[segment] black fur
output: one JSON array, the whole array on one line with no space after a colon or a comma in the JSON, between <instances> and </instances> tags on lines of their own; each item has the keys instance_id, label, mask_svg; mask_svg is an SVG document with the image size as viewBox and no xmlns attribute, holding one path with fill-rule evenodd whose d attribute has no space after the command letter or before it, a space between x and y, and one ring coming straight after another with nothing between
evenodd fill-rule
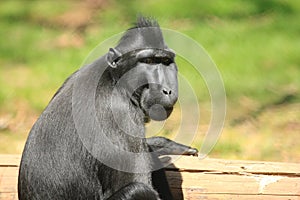
<instances>
[{"instance_id":1,"label":"black fur","mask_svg":"<svg viewBox=\"0 0 300 200\"><path fill-rule=\"evenodd\" d=\"M177 99L177 69L172 57L163 41L154 42L152 54L145 57L164 56L173 61L167 67L160 63L146 63L137 59L136 49L141 50L143 46L149 49L152 39L147 38L138 30L143 27L155 27L153 38L162 40L158 22L140 17L133 32L128 30L116 48L94 62L82 68L70 76L54 96L31 130L24 149L19 173L18 188L19 200L29 200L102 199L172 199L172 197L163 169L151 172L155 165L161 165L157 156L163 154L188 154L195 155L197 150L160 137L145 139L144 118L164 119L169 116L172 107ZM96 115L97 120L87 123L83 121L79 125L87 133L78 131L74 117L87 110L84 100L87 96L84 92L93 90L93 80L97 80L95 90L95 96L88 96L95 103ZM104 158L115 163L128 165L128 169L136 169L137 173L115 169L101 162L99 158ZM132 158L119 156L122 151L137 153L155 151L156 154L145 154ZM157 103L167 110L165 116L160 116L163 110L151 108ZM74 96L78 88L82 89L83 93L78 93L79 100L74 103ZM137 44L134 38L135 33L144 38ZM139 85L138 89L133 87Z\"/></svg>"}]
</instances>

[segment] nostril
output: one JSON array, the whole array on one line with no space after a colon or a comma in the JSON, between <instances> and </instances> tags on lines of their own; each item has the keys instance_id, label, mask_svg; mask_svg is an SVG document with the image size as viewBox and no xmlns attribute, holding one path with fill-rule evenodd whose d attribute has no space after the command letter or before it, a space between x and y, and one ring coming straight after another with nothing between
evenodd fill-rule
<instances>
[{"instance_id":1,"label":"nostril","mask_svg":"<svg viewBox=\"0 0 300 200\"><path fill-rule=\"evenodd\" d=\"M162 92L166 95L171 95L172 91L171 90L163 89Z\"/></svg>"}]
</instances>

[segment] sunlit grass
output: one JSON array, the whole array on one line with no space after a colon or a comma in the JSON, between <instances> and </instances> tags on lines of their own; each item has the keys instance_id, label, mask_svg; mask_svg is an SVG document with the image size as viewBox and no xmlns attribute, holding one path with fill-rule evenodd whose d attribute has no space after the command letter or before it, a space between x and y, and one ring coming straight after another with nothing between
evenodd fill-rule
<instances>
[{"instance_id":1,"label":"sunlit grass","mask_svg":"<svg viewBox=\"0 0 300 200\"><path fill-rule=\"evenodd\" d=\"M5 0L0 5L0 119L10 119L8 129L0 126L0 153L20 153L20 149L12 146L19 146L25 139L27 133L35 119L45 107L55 92L69 75L78 69L90 51L100 43L111 36L127 29L135 19L137 13L143 13L157 18L162 27L173 29L186 34L198 42L205 48L217 65L222 75L226 89L228 110L226 124L224 132L211 156L237 159L276 160L295 161L300 160L300 152L298 139L299 127L299 109L300 61L300 39L299 35L300 5L299 1L246 0L226 1L183 1L179 0L171 1L158 0L152 1L107 1L102 9L95 11L86 28L70 26L59 21L66 12L80 13L81 9L87 8L77 5L83 2L66 0L60 2L58 7L56 1L39 1ZM184 70L189 68L189 63L179 57L178 62L180 73L188 79L197 93L199 104L206 117L200 122L204 132L210 118L210 98L205 84L201 76L197 76L194 71ZM291 101L285 101L277 111L279 101L289 95L293 97ZM247 119L241 123L233 124L235 120L242 118ZM194 144L200 148L201 137ZM293 109L295 114L285 115Z\"/></svg>"}]
</instances>

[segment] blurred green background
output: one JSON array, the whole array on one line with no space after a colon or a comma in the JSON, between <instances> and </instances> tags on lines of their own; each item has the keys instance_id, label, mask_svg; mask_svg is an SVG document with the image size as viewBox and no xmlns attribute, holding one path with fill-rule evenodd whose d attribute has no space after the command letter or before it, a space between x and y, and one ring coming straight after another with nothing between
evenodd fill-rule
<instances>
[{"instance_id":1,"label":"blurred green background","mask_svg":"<svg viewBox=\"0 0 300 200\"><path fill-rule=\"evenodd\" d=\"M101 42L111 36L129 28L135 20L138 13L155 17L162 27L173 29L188 35L203 46L215 62L219 69L224 81L227 97L227 116L222 136L209 157L232 159L243 159L300 162L300 156L300 1L292 0L213 0L209 1L193 0L186 1L178 0L129 1L113 0L64 0L60 1L40 0L1 0L0 5L0 153L21 153L29 130L52 96L67 77L79 67L90 51ZM200 106L208 115L200 124L199 133L193 145L199 147L209 122L209 96L204 90L203 97L198 99Z\"/></svg>"}]
</instances>

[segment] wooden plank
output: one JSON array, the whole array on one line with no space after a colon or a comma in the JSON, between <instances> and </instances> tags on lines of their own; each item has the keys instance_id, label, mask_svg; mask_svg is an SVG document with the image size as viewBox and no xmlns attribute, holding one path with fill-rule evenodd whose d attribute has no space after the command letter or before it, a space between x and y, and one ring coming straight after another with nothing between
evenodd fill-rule
<instances>
[{"instance_id":1,"label":"wooden plank","mask_svg":"<svg viewBox=\"0 0 300 200\"><path fill-rule=\"evenodd\" d=\"M18 200L18 196L17 193L0 193L0 199L3 200Z\"/></svg>"},{"instance_id":2,"label":"wooden plank","mask_svg":"<svg viewBox=\"0 0 300 200\"><path fill-rule=\"evenodd\" d=\"M243 175L221 174L222 173L212 174L203 172L203 173L178 172L174 172L168 171L167 175L169 183L171 188L180 188L188 190L196 190L203 194L237 194L244 195L242 194L253 195L277 195L288 196L297 195L297 193L300 198L300 177L295 178L291 177L276 176L254 175Z\"/></svg>"},{"instance_id":3,"label":"wooden plank","mask_svg":"<svg viewBox=\"0 0 300 200\"><path fill-rule=\"evenodd\" d=\"M17 191L18 172L19 167L3 167L3 169L0 169L4 171L4 175L3 176L0 180L0 193L16 193Z\"/></svg>"},{"instance_id":4,"label":"wooden plank","mask_svg":"<svg viewBox=\"0 0 300 200\"><path fill-rule=\"evenodd\" d=\"M175 164L165 168L170 169L179 169L182 171L188 170L189 171L213 171L232 172L245 173L268 174L272 174L277 175L281 174L300 175L300 163L288 163L274 162L252 161L226 160L219 159L215 159L207 158L202 160L195 157L189 156L169 156ZM0 155L0 166L19 166L21 155Z\"/></svg>"},{"instance_id":5,"label":"wooden plank","mask_svg":"<svg viewBox=\"0 0 300 200\"><path fill-rule=\"evenodd\" d=\"M174 163L166 167L167 171L167 176L170 186L175 194L175 190L182 191L180 196L184 195L184 199L199 199L203 198L216 199L300 199L300 164L296 163L287 163L252 161L233 161L214 159L208 159L200 160L194 157L181 157L167 156L171 158Z\"/></svg>"},{"instance_id":6,"label":"wooden plank","mask_svg":"<svg viewBox=\"0 0 300 200\"><path fill-rule=\"evenodd\" d=\"M264 195L258 195L238 194L218 194L208 193L202 194L201 190L195 189L183 189L183 191L180 189L172 189L172 193L174 196L174 200L182 200L181 195L182 191L185 200L201 200L205 199L220 200L299 200L299 196L284 196Z\"/></svg>"},{"instance_id":7,"label":"wooden plank","mask_svg":"<svg viewBox=\"0 0 300 200\"><path fill-rule=\"evenodd\" d=\"M21 158L21 155L10 155L0 154L0 167L5 166L19 166Z\"/></svg>"},{"instance_id":8,"label":"wooden plank","mask_svg":"<svg viewBox=\"0 0 300 200\"><path fill-rule=\"evenodd\" d=\"M0 153L0 200L18 200L17 189L18 167L20 162L21 156L22 155L1 155Z\"/></svg>"},{"instance_id":9,"label":"wooden plank","mask_svg":"<svg viewBox=\"0 0 300 200\"><path fill-rule=\"evenodd\" d=\"M288 163L274 162L252 161L226 160L206 158L201 160L194 157L188 156L166 156L172 159L173 165L166 167L168 169L172 169L177 168L183 171L187 170L188 171L219 171L231 173L248 173L263 174L278 175L282 174L291 175L300 175L300 163Z\"/></svg>"},{"instance_id":10,"label":"wooden plank","mask_svg":"<svg viewBox=\"0 0 300 200\"><path fill-rule=\"evenodd\" d=\"M296 163L287 163L252 161L236 161L216 159L208 159L200 160L196 157L180 156L181 157L168 156L173 159L174 163L166 167L167 177L172 191L176 199L233 199L268 199L272 200L291 199L300 199L300 164ZM18 168L21 156L19 155L0 155L0 200L13 200L17 199L17 184Z\"/></svg>"}]
</instances>

